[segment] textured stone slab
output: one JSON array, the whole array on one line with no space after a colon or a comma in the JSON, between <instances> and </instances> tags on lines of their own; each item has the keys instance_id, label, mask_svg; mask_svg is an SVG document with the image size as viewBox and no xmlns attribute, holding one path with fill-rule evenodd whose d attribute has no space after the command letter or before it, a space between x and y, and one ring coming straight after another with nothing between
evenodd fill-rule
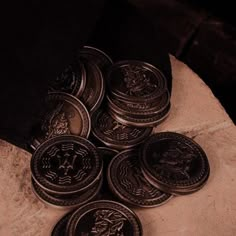
<instances>
[{"instance_id":1,"label":"textured stone slab","mask_svg":"<svg viewBox=\"0 0 236 236\"><path fill-rule=\"evenodd\" d=\"M205 131L203 130L220 129L226 127L232 124L232 121L229 117L220 103L215 97L212 93L208 86L186 65L173 57L171 57L172 70L173 78L173 85L171 101L171 105L172 105L169 117L161 124L155 128L155 132L166 131L174 131L187 134L190 136L194 136L200 132Z\"/></svg>"}]
</instances>

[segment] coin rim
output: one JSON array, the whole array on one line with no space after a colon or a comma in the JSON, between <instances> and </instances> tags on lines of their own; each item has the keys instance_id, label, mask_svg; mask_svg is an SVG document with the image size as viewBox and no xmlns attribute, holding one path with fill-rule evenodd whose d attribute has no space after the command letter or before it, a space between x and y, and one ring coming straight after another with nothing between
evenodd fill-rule
<instances>
[{"instance_id":1,"label":"coin rim","mask_svg":"<svg viewBox=\"0 0 236 236\"><path fill-rule=\"evenodd\" d=\"M78 192L78 197L73 199L74 200L65 200L52 196L39 186L36 181L35 182L33 178L31 180L31 186L33 191L38 198L40 200L46 204L53 207L57 209L70 209L78 207L94 199L98 194L101 188L103 182L103 178L102 175L100 180L99 180L92 186L87 190L82 192L83 193ZM87 192L90 191L90 193Z\"/></svg>"},{"instance_id":2,"label":"coin rim","mask_svg":"<svg viewBox=\"0 0 236 236\"><path fill-rule=\"evenodd\" d=\"M93 72L93 78L87 76L87 81L84 91L87 89L89 89L90 88L86 86L90 85L88 80L98 78L96 83L101 85L99 89L97 89L98 93L97 94L99 95L91 100L95 102L93 102L91 107L90 108L87 104L86 106L87 101L83 101L83 94L80 96L81 100L85 105L89 111L90 115L91 114L98 109L102 102L105 94L105 83L102 72L101 71L99 67L95 64L88 61L84 62L88 64L84 65L87 70L92 70ZM90 69L87 68L90 67ZM91 82L93 82L92 80ZM95 87L97 87L96 85ZM87 74L88 76L88 73ZM95 81L96 79L94 80Z\"/></svg>"},{"instance_id":3,"label":"coin rim","mask_svg":"<svg viewBox=\"0 0 236 236\"><path fill-rule=\"evenodd\" d=\"M154 127L158 125L164 121L169 116L171 108L171 103L169 103L167 107L161 112L157 114L150 118L150 117L141 116L140 118L136 118L129 116L125 115L121 116L122 115L118 114L108 105L109 109L108 108L108 113L118 122L127 126L144 127Z\"/></svg>"}]
</instances>

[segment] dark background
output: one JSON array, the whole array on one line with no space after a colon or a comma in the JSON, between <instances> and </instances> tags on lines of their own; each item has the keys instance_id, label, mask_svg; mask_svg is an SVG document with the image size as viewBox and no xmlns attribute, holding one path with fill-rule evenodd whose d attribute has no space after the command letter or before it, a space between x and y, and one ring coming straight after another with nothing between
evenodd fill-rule
<instances>
[{"instance_id":1,"label":"dark background","mask_svg":"<svg viewBox=\"0 0 236 236\"><path fill-rule=\"evenodd\" d=\"M220 101L235 124L236 122L236 113L235 104L236 98L235 94L236 84L236 34L235 15L233 2L225 1L183 0L130 0L134 4L148 17L155 26L159 28L161 38L163 44L171 54L175 56L179 59L184 62L199 75L212 90L214 94Z\"/></svg>"}]
</instances>

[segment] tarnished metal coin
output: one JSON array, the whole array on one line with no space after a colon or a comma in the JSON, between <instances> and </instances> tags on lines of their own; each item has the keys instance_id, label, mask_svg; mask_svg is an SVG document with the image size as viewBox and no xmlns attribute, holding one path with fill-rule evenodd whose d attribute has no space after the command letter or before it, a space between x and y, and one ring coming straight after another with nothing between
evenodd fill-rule
<instances>
[{"instance_id":1,"label":"tarnished metal coin","mask_svg":"<svg viewBox=\"0 0 236 236\"><path fill-rule=\"evenodd\" d=\"M107 73L106 72L108 69L113 63L112 59L104 52L101 50L97 48L89 46L84 46L80 51L80 57L84 58L91 62L91 63L95 64L100 68L103 73Z\"/></svg>"},{"instance_id":2,"label":"tarnished metal coin","mask_svg":"<svg viewBox=\"0 0 236 236\"><path fill-rule=\"evenodd\" d=\"M112 193L111 192L109 186L108 188L107 174L107 170L110 162L119 152L116 150L110 148L104 147L98 147L98 150L103 160L103 183L98 196L98 199L110 199L110 200L114 198Z\"/></svg>"},{"instance_id":3,"label":"tarnished metal coin","mask_svg":"<svg viewBox=\"0 0 236 236\"><path fill-rule=\"evenodd\" d=\"M43 189L32 179L32 188L35 194L40 200L48 205L58 208L64 208L62 209L70 208L74 208L82 205L94 199L98 194L102 185L103 180L102 179L104 178L102 178L99 180L92 186L88 189L82 192L70 194L62 194L64 195L49 193L47 192Z\"/></svg>"},{"instance_id":4,"label":"tarnished metal coin","mask_svg":"<svg viewBox=\"0 0 236 236\"><path fill-rule=\"evenodd\" d=\"M41 188L49 192L59 194L68 194L77 193L89 188L91 186L101 177L103 162L95 146L91 142L84 138L78 136L68 135L63 136L58 136L48 140L38 147L31 157L31 170L33 178Z\"/></svg>"},{"instance_id":5,"label":"tarnished metal coin","mask_svg":"<svg viewBox=\"0 0 236 236\"><path fill-rule=\"evenodd\" d=\"M144 141L151 134L152 130L152 128L142 128L127 126L123 125L112 118L107 112L102 110L98 110L92 117L92 132L95 137L108 146L111 147L118 149L123 149L133 147L138 145Z\"/></svg>"},{"instance_id":6,"label":"tarnished metal coin","mask_svg":"<svg viewBox=\"0 0 236 236\"><path fill-rule=\"evenodd\" d=\"M85 61L85 66L86 70L87 80L86 86L82 95L80 98L82 102L83 102L90 112L91 113L95 111L100 105L103 99L105 90L103 76L99 68L96 64L93 64L88 61Z\"/></svg>"},{"instance_id":7,"label":"tarnished metal coin","mask_svg":"<svg viewBox=\"0 0 236 236\"><path fill-rule=\"evenodd\" d=\"M150 101L145 102L141 103L133 102L126 102L115 99L111 97L107 96L108 101L117 113L122 114L129 115L127 116L138 115L142 116L153 115L159 113L165 109L169 104L170 100L169 92L167 90L164 94L155 100L150 102Z\"/></svg>"},{"instance_id":8,"label":"tarnished metal coin","mask_svg":"<svg viewBox=\"0 0 236 236\"><path fill-rule=\"evenodd\" d=\"M51 235L52 236L65 236L66 234L66 227L68 222L70 218L74 212L74 210L71 211L63 216L56 224L53 229Z\"/></svg>"},{"instance_id":9,"label":"tarnished metal coin","mask_svg":"<svg viewBox=\"0 0 236 236\"><path fill-rule=\"evenodd\" d=\"M147 100L153 100L158 97L162 95L166 90L166 79L160 70L154 66L145 62L132 60L126 61L121 61L114 64L110 69L107 76L107 83L109 91L111 92L113 96L125 101L138 102L147 102Z\"/></svg>"},{"instance_id":10,"label":"tarnished metal coin","mask_svg":"<svg viewBox=\"0 0 236 236\"><path fill-rule=\"evenodd\" d=\"M132 149L121 152L113 158L109 165L107 174L108 182L110 188L116 196L124 202L133 205L141 207L152 207L159 206L168 201L172 196L171 194L165 193L160 190L149 183L142 173L139 161L139 154L137 150Z\"/></svg>"},{"instance_id":11,"label":"tarnished metal coin","mask_svg":"<svg viewBox=\"0 0 236 236\"><path fill-rule=\"evenodd\" d=\"M117 113L117 112L114 107L111 106L111 104L108 104L109 109L108 110L108 111L112 118L118 122L124 125L138 127L153 127L159 124L165 120L168 116L170 111L171 104L169 103L167 107L159 113L151 115L129 115L121 114Z\"/></svg>"},{"instance_id":12,"label":"tarnished metal coin","mask_svg":"<svg viewBox=\"0 0 236 236\"><path fill-rule=\"evenodd\" d=\"M34 134L33 140L31 145L34 149L41 143L48 139L56 136L63 135L71 134L80 136L88 138L91 127L91 123L90 116L86 108L80 100L73 96L66 93L58 92L52 92L47 96L46 100L46 104L45 111L42 116L42 119L38 132Z\"/></svg>"},{"instance_id":13,"label":"tarnished metal coin","mask_svg":"<svg viewBox=\"0 0 236 236\"><path fill-rule=\"evenodd\" d=\"M55 81L53 81L49 88L50 93L51 92L64 92L79 97L83 93L86 83L86 71L84 65L82 61L78 61L78 62L72 64L66 67L64 71L57 77Z\"/></svg>"},{"instance_id":14,"label":"tarnished metal coin","mask_svg":"<svg viewBox=\"0 0 236 236\"><path fill-rule=\"evenodd\" d=\"M111 235L134 236L142 236L142 228L140 220L137 216L132 210L125 206L117 202L104 200L91 202L79 208L71 217L67 225L67 235L71 236L80 235Z\"/></svg>"},{"instance_id":15,"label":"tarnished metal coin","mask_svg":"<svg viewBox=\"0 0 236 236\"><path fill-rule=\"evenodd\" d=\"M150 136L147 141L143 145L143 147L140 153L140 158L143 173L152 184L164 191L176 194L187 194L199 190L206 182L210 173L210 169L207 157L202 148L193 140L179 133L167 132L163 132Z\"/></svg>"}]
</instances>

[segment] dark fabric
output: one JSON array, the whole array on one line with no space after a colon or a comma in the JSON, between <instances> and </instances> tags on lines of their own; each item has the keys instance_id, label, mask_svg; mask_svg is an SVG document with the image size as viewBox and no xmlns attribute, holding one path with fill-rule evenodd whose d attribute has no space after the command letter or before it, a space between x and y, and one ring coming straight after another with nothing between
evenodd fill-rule
<instances>
[{"instance_id":1,"label":"dark fabric","mask_svg":"<svg viewBox=\"0 0 236 236\"><path fill-rule=\"evenodd\" d=\"M1 108L0 123L0 138L10 142L22 148L27 149L27 143L30 139L31 129L33 124L37 123L39 117L38 115L43 105L43 99L46 95L49 82L57 76L62 70L67 65L72 61L75 53L84 45L92 44L106 51L114 60L127 59L137 59L149 62L160 68L168 78L169 82L169 87L171 87L171 72L169 59L168 55L159 43L158 37L158 33L153 30L150 23L146 21L137 13L135 9L125 2L120 0L95 0L58 2L38 0L39 1L24 1L25 6L20 1L1 7L7 16L4 19L6 23L2 29L3 40L2 57L3 59L0 92L0 104Z\"/></svg>"}]
</instances>

